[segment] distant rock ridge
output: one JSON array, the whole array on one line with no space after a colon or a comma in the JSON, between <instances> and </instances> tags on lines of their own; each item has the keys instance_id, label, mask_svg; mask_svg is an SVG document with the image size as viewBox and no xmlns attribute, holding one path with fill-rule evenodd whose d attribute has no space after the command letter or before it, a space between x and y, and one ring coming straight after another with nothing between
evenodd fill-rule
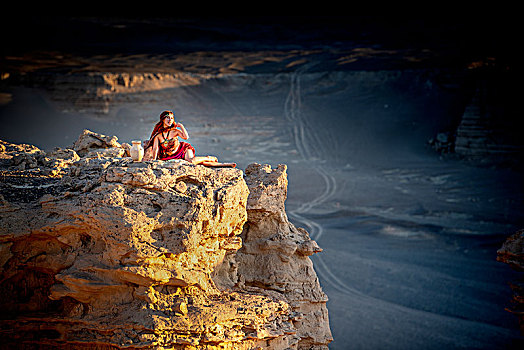
<instances>
[{"instance_id":1,"label":"distant rock ridge","mask_svg":"<svg viewBox=\"0 0 524 350\"><path fill-rule=\"evenodd\" d=\"M129 102L129 94L134 94L133 100L149 102L151 97L143 93L181 87L198 85L203 81L240 73L251 67L259 67L263 72L266 64L272 67L276 66L285 71L297 64L302 64L309 56L318 54L318 50L253 51L241 51L219 52L194 52L152 55L143 54L84 57L73 55L58 55L54 52L41 52L35 57L29 55L4 57L5 67L0 73L0 86L13 87L21 86L38 89L40 94L59 111L103 115L110 113L111 107L122 102ZM10 93L0 97L0 102L10 100Z\"/></svg>"},{"instance_id":2,"label":"distant rock ridge","mask_svg":"<svg viewBox=\"0 0 524 350\"><path fill-rule=\"evenodd\" d=\"M126 99L129 94L155 91L165 89L199 84L201 80L208 77L204 74L195 74L180 72L158 72L154 73L144 72L140 73L124 72L70 72L64 73L43 70L24 74L19 74L9 78L8 83L14 85L20 85L38 88L59 111L68 112L87 112L97 114L107 114L111 104L116 102L120 99Z\"/></svg>"},{"instance_id":3,"label":"distant rock ridge","mask_svg":"<svg viewBox=\"0 0 524 350\"><path fill-rule=\"evenodd\" d=\"M245 170L226 168L210 168L181 161L134 162L126 156L128 145L118 143L118 139L85 130L71 149L60 149L47 153L33 146L0 142L0 296L0 328L1 348L108 349L325 349L332 340L326 305L327 298L321 288L309 256L321 250L304 229L294 227L287 219L284 204L287 194L287 167L281 164L275 169L268 165L251 164Z\"/></svg>"}]
</instances>

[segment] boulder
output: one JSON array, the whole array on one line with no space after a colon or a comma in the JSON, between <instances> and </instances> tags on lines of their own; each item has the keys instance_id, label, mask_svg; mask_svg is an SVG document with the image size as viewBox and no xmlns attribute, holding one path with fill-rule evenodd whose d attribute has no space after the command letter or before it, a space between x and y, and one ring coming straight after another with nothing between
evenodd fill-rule
<instances>
[{"instance_id":1,"label":"boulder","mask_svg":"<svg viewBox=\"0 0 524 350\"><path fill-rule=\"evenodd\" d=\"M116 136L108 136L85 129L74 144L73 148L79 155L84 156L89 155L88 157L96 156L96 153L99 152L110 157L121 157L125 152L120 145Z\"/></svg>"}]
</instances>

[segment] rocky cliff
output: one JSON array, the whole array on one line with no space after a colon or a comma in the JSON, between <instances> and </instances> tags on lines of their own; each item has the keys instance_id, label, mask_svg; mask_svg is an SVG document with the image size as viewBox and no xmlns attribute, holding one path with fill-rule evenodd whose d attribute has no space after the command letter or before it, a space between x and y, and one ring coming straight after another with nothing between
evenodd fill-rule
<instances>
[{"instance_id":1,"label":"rocky cliff","mask_svg":"<svg viewBox=\"0 0 524 350\"><path fill-rule=\"evenodd\" d=\"M58 149L48 153L29 145L0 144L0 237L1 309L0 332L1 348L162 349L279 349L326 348L331 339L326 304L327 298L321 289L309 256L321 250L305 230L295 227L288 221L284 206L287 188L286 165L280 165L274 170L268 165L252 164L245 169L210 168L181 161L134 162L126 157L127 145L118 143L116 138L85 131L71 149Z\"/></svg>"}]
</instances>

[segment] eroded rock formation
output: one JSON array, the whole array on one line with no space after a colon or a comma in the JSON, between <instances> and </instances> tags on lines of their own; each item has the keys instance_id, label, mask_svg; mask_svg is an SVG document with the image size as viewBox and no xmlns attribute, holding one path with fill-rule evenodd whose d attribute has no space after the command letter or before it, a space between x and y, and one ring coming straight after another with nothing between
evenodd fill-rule
<instances>
[{"instance_id":1,"label":"eroded rock formation","mask_svg":"<svg viewBox=\"0 0 524 350\"><path fill-rule=\"evenodd\" d=\"M319 325L328 324L328 318L326 306L327 297L321 289L311 261L308 256L321 251L316 242L311 240L304 229L296 227L288 221L284 204L287 193L287 183L286 166L280 165L274 170L268 165L251 164L245 170L247 182L250 192L247 205L248 221L241 236L243 240L243 246L236 254L238 265L238 272L245 284L277 291L285 296L297 317L296 328L300 339L299 344L305 348L311 348L318 344L330 343L331 335L329 327L319 327Z\"/></svg>"},{"instance_id":2,"label":"eroded rock formation","mask_svg":"<svg viewBox=\"0 0 524 350\"><path fill-rule=\"evenodd\" d=\"M508 264L515 270L521 273L520 279L510 282L510 286L513 292L513 304L512 309L507 310L518 316L520 325L521 334L524 334L524 275L522 274L524 271L524 230L520 230L506 239L502 246L497 252L497 261L503 262Z\"/></svg>"},{"instance_id":3,"label":"eroded rock formation","mask_svg":"<svg viewBox=\"0 0 524 350\"><path fill-rule=\"evenodd\" d=\"M326 348L331 339L326 306L327 298L321 289L309 256L321 250L304 230L293 226L287 219L284 206L287 188L286 167L252 164L243 173L240 169L210 168L181 161L132 162L126 155L126 146L118 143L117 139L85 131L72 148L46 153L32 146L2 143L0 150L0 274L1 346L9 348L60 348L249 349L260 348L277 349Z\"/></svg>"}]
</instances>

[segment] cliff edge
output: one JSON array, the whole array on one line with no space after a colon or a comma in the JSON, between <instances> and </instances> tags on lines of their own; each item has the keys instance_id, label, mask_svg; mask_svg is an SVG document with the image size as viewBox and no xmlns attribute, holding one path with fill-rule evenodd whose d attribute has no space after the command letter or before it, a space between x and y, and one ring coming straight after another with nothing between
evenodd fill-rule
<instances>
[{"instance_id":1,"label":"cliff edge","mask_svg":"<svg viewBox=\"0 0 524 350\"><path fill-rule=\"evenodd\" d=\"M181 161L134 162L126 156L129 145L118 143L117 137L109 137L85 130L71 149L57 149L47 153L31 145L16 145L0 141L0 295L0 348L120 349L325 349L331 340L326 301L309 256L321 250L304 229L294 227L287 219L284 204L287 192L286 165L279 165L275 170L268 165L252 164L245 169L210 168Z\"/></svg>"}]
</instances>

